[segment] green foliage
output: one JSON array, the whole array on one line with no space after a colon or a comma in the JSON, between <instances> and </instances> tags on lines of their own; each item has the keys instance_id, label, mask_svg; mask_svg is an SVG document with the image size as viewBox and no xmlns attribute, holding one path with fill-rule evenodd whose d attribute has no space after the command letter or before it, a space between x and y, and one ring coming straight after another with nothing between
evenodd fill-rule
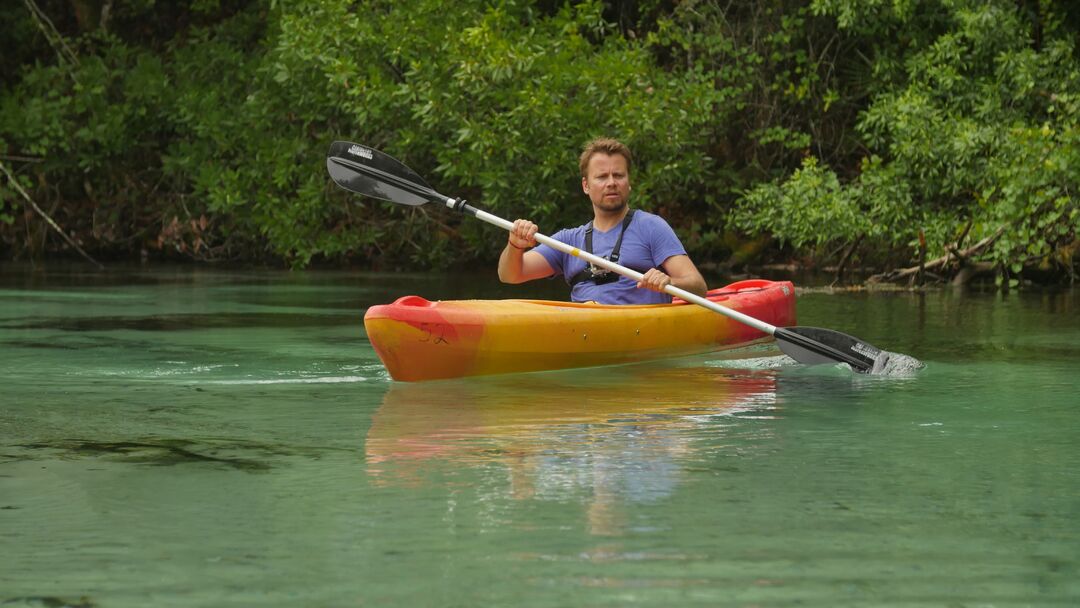
<instances>
[{"instance_id":1,"label":"green foliage","mask_svg":"<svg viewBox=\"0 0 1080 608\"><path fill-rule=\"evenodd\" d=\"M815 10L836 16L842 27L877 37L883 32L929 43L900 50L892 46L875 47L874 73L887 74L902 66L902 75L871 86L872 101L860 115L856 126L875 160L863 163L856 178L842 185L831 172L812 161L783 182L762 184L748 192L735 216L738 225L749 231L766 230L797 244L866 239L884 244L904 243L913 248L920 230L926 235L932 254L943 254L970 221L972 238L982 238L1003 230L985 258L1017 273L1024 263L1072 250L1080 225L1077 221L1080 155L1078 143L1080 79L1075 32L1055 29L1053 18L1043 22L1041 48L1033 47L1032 26L1012 2L880 2L816 1ZM932 28L927 24L928 15L935 16Z\"/></svg>"},{"instance_id":2,"label":"green foliage","mask_svg":"<svg viewBox=\"0 0 1080 608\"><path fill-rule=\"evenodd\" d=\"M839 84L831 76L839 47L835 42L835 30L830 24L812 17L802 2L763 3L733 8L731 3L697 2L679 4L670 15L661 17L647 39L655 55L672 73L695 76L712 83L715 90L714 114L708 124L712 149L722 164L738 169L739 176L725 187L735 190L764 177L772 177L798 163L815 138L819 148L837 149L845 145L844 139L825 132L820 125L806 119L836 110Z\"/></svg>"},{"instance_id":3,"label":"green foliage","mask_svg":"<svg viewBox=\"0 0 1080 608\"><path fill-rule=\"evenodd\" d=\"M575 161L583 142L599 134L620 137L635 150L634 204L666 214L699 260L728 256L732 228L751 238L768 233L787 245L828 256L857 244L865 262L904 263L922 234L935 255L965 234L969 242L999 233L993 248L981 255L1012 274L1017 264L1041 263L1073 268L1077 239L1077 126L1080 121L1079 10L1055 0L788 0L760 3L583 0L579 2L387 0L286 3L269 0L116 0L109 14L72 16L61 0L37 0L57 24L61 39L47 38L25 7L1 8L0 149L40 205L90 250L126 255L145 250L202 259L279 260L296 267L319 262L431 268L494 258L502 241L489 227L442 212L360 200L331 186L325 174L324 155L331 140L347 139L371 144L407 162L443 193L464 197L503 216L534 218L545 230L582 223L589 215ZM27 228L8 184L0 184L0 238L12 248L50 241ZM65 59L60 42L74 48L77 59Z\"/></svg>"},{"instance_id":4,"label":"green foliage","mask_svg":"<svg viewBox=\"0 0 1080 608\"><path fill-rule=\"evenodd\" d=\"M500 214L533 217L545 227L582 223L588 215L587 202L579 191L576 155L585 140L604 133L622 137L645 161L635 170L635 190L641 200L686 206L696 202L684 193L707 186L705 165L693 161L693 152L704 146L704 132L716 96L711 83L700 78L678 78L652 64L644 48L613 33L613 26L605 21L599 1L566 5L550 16L540 16L530 2L466 2L448 15L444 2L417 1L404 8L398 3L373 3L362 17L353 12L349 2L327 2L286 11L273 57L276 80L315 93L310 106L294 98L292 106L311 113L314 120L330 106L339 137L371 143L409 163L444 192L469 195ZM446 263L457 256L496 251L500 243L483 225L442 218L433 238L414 233L411 218L421 211L380 209L368 220L378 225L405 222L399 241L386 229L379 240L383 247L408 250L414 260L424 264Z\"/></svg>"},{"instance_id":5,"label":"green foliage","mask_svg":"<svg viewBox=\"0 0 1080 608\"><path fill-rule=\"evenodd\" d=\"M789 101L803 109L822 106L821 59L800 48L807 12L796 4L738 14L713 1L671 8L664 3L641 3L630 14L595 0L542 7L524 0L495 3L470 0L452 7L435 0L303 3L194 1L169 8L147 0L115 3L112 34L96 31L82 36L78 66L44 64L29 71L13 90L0 96L7 117L0 126L12 152L42 157L41 174L49 177L36 194L60 205L62 223L76 232L91 231L98 216L129 230L100 246L169 247L201 257L278 257L300 266L319 258L436 265L494 255L499 243L485 226L430 212L358 201L328 186L321 160L328 142L341 138L368 142L404 159L444 192L466 196L507 216L532 217L550 229L585 221L589 208L579 190L575 156L585 140L611 134L631 144L639 161L634 173L636 204L663 210L694 244L715 246L731 197L757 175L774 175L813 138L791 112L774 122L766 105ZM169 23L182 25L171 38L161 39Z\"/></svg>"},{"instance_id":6,"label":"green foliage","mask_svg":"<svg viewBox=\"0 0 1080 608\"><path fill-rule=\"evenodd\" d=\"M810 156L788 180L762 184L748 193L732 217L734 224L745 227L766 226L775 237L796 247L819 246L856 241L867 237L872 241L890 241L898 232L910 234L913 210L910 204L911 197L904 183L893 179L877 157L867 159L863 168L863 179L855 184L842 185L836 173L820 166L817 158Z\"/></svg>"}]
</instances>

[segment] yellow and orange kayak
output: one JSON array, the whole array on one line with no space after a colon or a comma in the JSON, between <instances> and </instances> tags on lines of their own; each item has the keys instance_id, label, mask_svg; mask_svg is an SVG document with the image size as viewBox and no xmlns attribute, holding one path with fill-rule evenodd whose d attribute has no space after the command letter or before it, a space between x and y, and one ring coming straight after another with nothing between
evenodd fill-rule
<instances>
[{"instance_id":1,"label":"yellow and orange kayak","mask_svg":"<svg viewBox=\"0 0 1080 608\"><path fill-rule=\"evenodd\" d=\"M364 319L369 340L393 379L411 382L483 375L527 372L619 364L732 349L771 339L766 334L705 308L678 300L670 304L644 305L604 305L535 300L470 300L433 302L418 296L405 296L390 304L370 307ZM795 289L791 283L747 279L709 292L708 299L778 327L795 325Z\"/></svg>"}]
</instances>

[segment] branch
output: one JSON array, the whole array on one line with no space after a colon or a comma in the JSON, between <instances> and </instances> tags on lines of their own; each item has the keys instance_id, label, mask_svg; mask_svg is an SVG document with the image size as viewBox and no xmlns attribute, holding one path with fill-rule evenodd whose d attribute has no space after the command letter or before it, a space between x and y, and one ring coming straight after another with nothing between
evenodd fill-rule
<instances>
[{"instance_id":1,"label":"branch","mask_svg":"<svg viewBox=\"0 0 1080 608\"><path fill-rule=\"evenodd\" d=\"M830 286L834 285L842 280L847 263L852 255L864 238L866 234L860 234L856 240L851 243L843 257L840 261L836 271L834 279Z\"/></svg>"},{"instance_id":2,"label":"branch","mask_svg":"<svg viewBox=\"0 0 1080 608\"><path fill-rule=\"evenodd\" d=\"M0 154L0 160L6 160L19 162L32 163L37 163L44 162L44 158L38 157L23 156L19 155L14 155Z\"/></svg>"},{"instance_id":3,"label":"branch","mask_svg":"<svg viewBox=\"0 0 1080 608\"><path fill-rule=\"evenodd\" d=\"M107 31L108 23L111 15L111 11L113 3L113 0L106 0L103 5L100 15L99 26L102 31Z\"/></svg>"},{"instance_id":4,"label":"branch","mask_svg":"<svg viewBox=\"0 0 1080 608\"><path fill-rule=\"evenodd\" d=\"M892 271L872 276L866 282L872 283L896 281L920 273L918 272L937 268L945 265L950 258L950 253L933 260L922 264L899 270ZM966 259L986 248L996 240L1005 230L1005 226L1001 226L991 235L983 239L974 245L960 252L952 254L961 259Z\"/></svg>"},{"instance_id":5,"label":"branch","mask_svg":"<svg viewBox=\"0 0 1080 608\"><path fill-rule=\"evenodd\" d=\"M0 169L6 176L13 187L25 200L48 224L51 228L55 231L71 246L86 259L95 265L99 270L103 270L104 266L87 253L71 238L62 229L51 217L36 204L2 162L0 162Z\"/></svg>"},{"instance_id":6,"label":"branch","mask_svg":"<svg viewBox=\"0 0 1080 608\"><path fill-rule=\"evenodd\" d=\"M66 43L63 36L58 31L53 23L44 12L33 0L24 0L24 3L48 42L57 54L60 64L67 65L70 76L78 85L78 80L72 67L80 65L76 55Z\"/></svg>"}]
</instances>

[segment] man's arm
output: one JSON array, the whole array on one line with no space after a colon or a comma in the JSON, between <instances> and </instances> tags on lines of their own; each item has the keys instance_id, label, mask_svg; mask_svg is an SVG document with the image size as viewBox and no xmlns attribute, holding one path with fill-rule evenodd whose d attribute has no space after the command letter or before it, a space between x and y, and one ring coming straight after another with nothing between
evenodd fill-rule
<instances>
[{"instance_id":1,"label":"man's arm","mask_svg":"<svg viewBox=\"0 0 1080 608\"><path fill-rule=\"evenodd\" d=\"M538 230L537 226L531 222L519 219L514 222L514 226L508 237L508 242L500 256L498 267L498 276L502 282L515 284L550 276L554 271L544 256L528 249L536 245L535 236Z\"/></svg>"},{"instance_id":2,"label":"man's arm","mask_svg":"<svg viewBox=\"0 0 1080 608\"><path fill-rule=\"evenodd\" d=\"M668 258L662 264L663 271L654 268L644 273L642 280L638 283L638 287L650 289L654 291L663 292L665 285L670 284L704 298L708 290L705 280L687 255L676 255Z\"/></svg>"}]
</instances>

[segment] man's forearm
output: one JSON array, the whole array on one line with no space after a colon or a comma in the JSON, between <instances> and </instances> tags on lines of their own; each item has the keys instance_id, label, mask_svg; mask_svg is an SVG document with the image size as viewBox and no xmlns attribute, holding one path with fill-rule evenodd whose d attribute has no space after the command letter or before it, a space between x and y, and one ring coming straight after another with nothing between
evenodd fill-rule
<instances>
[{"instance_id":1,"label":"man's forearm","mask_svg":"<svg viewBox=\"0 0 1080 608\"><path fill-rule=\"evenodd\" d=\"M524 250L518 248L508 243L500 255L498 266L498 275L501 282L514 284L523 282L522 275Z\"/></svg>"},{"instance_id":2,"label":"man's forearm","mask_svg":"<svg viewBox=\"0 0 1080 608\"><path fill-rule=\"evenodd\" d=\"M702 277L699 274L698 276L678 277L671 277L671 283L672 285L701 297L705 297L707 292L707 285Z\"/></svg>"}]
</instances>

